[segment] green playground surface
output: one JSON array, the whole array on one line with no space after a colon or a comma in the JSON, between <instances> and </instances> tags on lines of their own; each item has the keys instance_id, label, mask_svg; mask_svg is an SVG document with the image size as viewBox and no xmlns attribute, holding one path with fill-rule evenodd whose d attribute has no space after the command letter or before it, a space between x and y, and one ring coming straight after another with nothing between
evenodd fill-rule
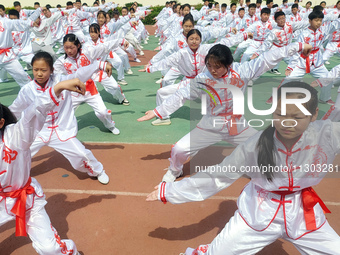
<instances>
[{"instance_id":1,"label":"green playground surface","mask_svg":"<svg viewBox=\"0 0 340 255\"><path fill-rule=\"evenodd\" d=\"M138 72L143 66L132 67L133 75L125 75L125 79L129 85L121 87L130 103L129 106L120 105L104 89L99 83L98 87L99 91L105 103L106 107L112 111L112 117L121 132L120 135L114 135L106 129L99 119L95 116L94 112L90 106L86 104L81 104L75 112L77 118L79 131L77 137L80 141L85 142L122 143L139 143L172 144L176 142L193 128L199 119L197 116L197 107L199 100L194 103L196 107L194 120L190 122L192 113L190 110L191 104L188 100L183 107L173 114L171 119L172 124L168 126L152 126L151 121L141 122L137 122L137 119L142 116L148 110L154 109L156 105L155 99L157 90L160 86L154 82L161 77L160 71L152 74ZM284 76L284 72L286 65L282 60L279 71L283 74L279 76L268 72L262 75L260 79L256 81L253 87L253 93L254 107L257 109L269 109L271 106L264 103L272 94L272 87L277 87ZM0 84L0 102L5 105L10 105L16 97L20 88L12 78L8 75L9 82ZM150 36L149 44L144 45L144 51L153 50L158 46L158 37ZM246 119L270 119L270 116L255 116L251 114L247 106L245 106L245 115ZM328 111L330 106L326 104L319 104L319 119ZM335 56L330 59L330 65L325 66L329 70L339 63L340 58ZM337 94L337 87L332 88L332 99L335 101ZM272 122L265 122L265 126L256 129L262 129ZM114 78L118 77L115 69L113 73ZM306 74L305 78L311 80L311 76ZM28 74L33 78L32 71L28 71ZM259 122L255 122L251 125L259 125Z\"/></svg>"}]
</instances>

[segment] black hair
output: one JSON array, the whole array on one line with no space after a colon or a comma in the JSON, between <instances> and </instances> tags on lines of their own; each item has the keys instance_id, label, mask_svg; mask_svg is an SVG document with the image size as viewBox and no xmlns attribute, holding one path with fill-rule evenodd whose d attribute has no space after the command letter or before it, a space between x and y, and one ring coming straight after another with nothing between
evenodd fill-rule
<instances>
[{"instance_id":1,"label":"black hair","mask_svg":"<svg viewBox=\"0 0 340 255\"><path fill-rule=\"evenodd\" d=\"M316 5L313 9L313 12L319 12L317 11L322 12L324 8L320 5Z\"/></svg>"},{"instance_id":2,"label":"black hair","mask_svg":"<svg viewBox=\"0 0 340 255\"><path fill-rule=\"evenodd\" d=\"M126 10L128 13L128 8L126 7L122 7L122 11L123 9L127 9Z\"/></svg>"},{"instance_id":3,"label":"black hair","mask_svg":"<svg viewBox=\"0 0 340 255\"><path fill-rule=\"evenodd\" d=\"M134 8L131 7L129 10L130 13L132 11L135 12Z\"/></svg>"},{"instance_id":4,"label":"black hair","mask_svg":"<svg viewBox=\"0 0 340 255\"><path fill-rule=\"evenodd\" d=\"M273 2L273 0L266 0L266 5L267 5Z\"/></svg>"},{"instance_id":5,"label":"black hair","mask_svg":"<svg viewBox=\"0 0 340 255\"><path fill-rule=\"evenodd\" d=\"M182 25L186 24L185 23L185 22L190 21L193 25L194 27L194 22L192 14L189 13L185 15L183 19Z\"/></svg>"},{"instance_id":6,"label":"black hair","mask_svg":"<svg viewBox=\"0 0 340 255\"><path fill-rule=\"evenodd\" d=\"M278 4L275 4L271 7L274 8L278 7Z\"/></svg>"},{"instance_id":7,"label":"black hair","mask_svg":"<svg viewBox=\"0 0 340 255\"><path fill-rule=\"evenodd\" d=\"M265 14L269 14L270 15L271 14L271 10L268 8L263 8L261 11L261 15L265 13Z\"/></svg>"},{"instance_id":8,"label":"black hair","mask_svg":"<svg viewBox=\"0 0 340 255\"><path fill-rule=\"evenodd\" d=\"M276 164L274 156L274 146L273 137L275 132L275 128L272 124L264 130L259 139L257 143L258 157L258 166L271 166L274 168ZM281 92L282 88L302 88L308 90L311 94L311 99L307 103L303 104L312 115L316 114L317 107L318 105L318 101L317 90L312 87L308 84L303 82L296 81L292 81L285 84L280 87L277 92L279 101L281 97ZM270 167L267 171L261 173L264 174L268 181L272 181L273 175L273 171L270 171ZM298 96L300 98L304 98L305 95L301 93L301 97L299 93ZM291 94L297 94L295 93L288 93Z\"/></svg>"},{"instance_id":9,"label":"black hair","mask_svg":"<svg viewBox=\"0 0 340 255\"><path fill-rule=\"evenodd\" d=\"M92 4L95 5L99 5L99 3L100 2L96 1Z\"/></svg>"},{"instance_id":10,"label":"black hair","mask_svg":"<svg viewBox=\"0 0 340 255\"><path fill-rule=\"evenodd\" d=\"M48 4L45 6L48 11L49 9L53 7L49 4Z\"/></svg>"},{"instance_id":11,"label":"black hair","mask_svg":"<svg viewBox=\"0 0 340 255\"><path fill-rule=\"evenodd\" d=\"M19 12L18 11L14 9L10 9L8 12L8 16L12 15L17 17L19 20Z\"/></svg>"},{"instance_id":12,"label":"black hair","mask_svg":"<svg viewBox=\"0 0 340 255\"><path fill-rule=\"evenodd\" d=\"M0 103L0 121L2 118L6 121L5 122L3 126L0 130L3 136L6 126L13 124L17 122L17 118L15 116L10 110L9 108L5 106Z\"/></svg>"},{"instance_id":13,"label":"black hair","mask_svg":"<svg viewBox=\"0 0 340 255\"><path fill-rule=\"evenodd\" d=\"M81 0L77 0L74 2L78 3L77 2L81 3Z\"/></svg>"},{"instance_id":14,"label":"black hair","mask_svg":"<svg viewBox=\"0 0 340 255\"><path fill-rule=\"evenodd\" d=\"M173 12L175 12L177 10L178 4L174 4L172 8L173 8Z\"/></svg>"},{"instance_id":15,"label":"black hair","mask_svg":"<svg viewBox=\"0 0 340 255\"><path fill-rule=\"evenodd\" d=\"M224 3L220 6L223 8L227 8L227 4L225 3Z\"/></svg>"},{"instance_id":16,"label":"black hair","mask_svg":"<svg viewBox=\"0 0 340 255\"><path fill-rule=\"evenodd\" d=\"M205 58L205 64L207 64L211 58L214 62L219 63L227 68L232 64L234 60L233 57L231 50L227 46L220 44L216 44L211 48Z\"/></svg>"},{"instance_id":17,"label":"black hair","mask_svg":"<svg viewBox=\"0 0 340 255\"><path fill-rule=\"evenodd\" d=\"M68 34L64 36L63 40L63 44L65 44L67 42L71 42L78 47L79 44L78 53L80 53L82 45L81 44L79 40L76 36L75 34ZM65 52L65 59L67 58L67 54Z\"/></svg>"},{"instance_id":18,"label":"black hair","mask_svg":"<svg viewBox=\"0 0 340 255\"><path fill-rule=\"evenodd\" d=\"M251 2L251 0L247 0L244 2L248 3L246 2Z\"/></svg>"},{"instance_id":19,"label":"black hair","mask_svg":"<svg viewBox=\"0 0 340 255\"><path fill-rule=\"evenodd\" d=\"M4 12L5 10L5 9L4 5L0 4L0 10L1 8Z\"/></svg>"},{"instance_id":20,"label":"black hair","mask_svg":"<svg viewBox=\"0 0 340 255\"><path fill-rule=\"evenodd\" d=\"M283 11L279 11L275 13L274 16L274 20L276 21L278 17L283 16L285 16L285 13Z\"/></svg>"},{"instance_id":21,"label":"black hair","mask_svg":"<svg viewBox=\"0 0 340 255\"><path fill-rule=\"evenodd\" d=\"M87 3L83 3L82 6L88 6L88 4Z\"/></svg>"},{"instance_id":22,"label":"black hair","mask_svg":"<svg viewBox=\"0 0 340 255\"><path fill-rule=\"evenodd\" d=\"M20 2L18 1L14 1L13 5L15 6L13 7L17 6L21 6Z\"/></svg>"},{"instance_id":23,"label":"black hair","mask_svg":"<svg viewBox=\"0 0 340 255\"><path fill-rule=\"evenodd\" d=\"M291 9L296 8L297 8L298 10L299 6L298 4L293 4L291 7Z\"/></svg>"},{"instance_id":24,"label":"black hair","mask_svg":"<svg viewBox=\"0 0 340 255\"><path fill-rule=\"evenodd\" d=\"M310 19L308 20L313 20L319 18L323 19L324 18L324 14L320 11L316 11L312 10L314 11L310 13L308 17Z\"/></svg>"},{"instance_id":25,"label":"black hair","mask_svg":"<svg viewBox=\"0 0 340 255\"><path fill-rule=\"evenodd\" d=\"M289 1L287 0L283 0L282 2L283 4Z\"/></svg>"},{"instance_id":26,"label":"black hair","mask_svg":"<svg viewBox=\"0 0 340 255\"><path fill-rule=\"evenodd\" d=\"M215 2L215 4L214 2L215 6L220 4L218 3L220 2Z\"/></svg>"},{"instance_id":27,"label":"black hair","mask_svg":"<svg viewBox=\"0 0 340 255\"><path fill-rule=\"evenodd\" d=\"M339 1L338 0L336 4L337 6L340 2L340 0Z\"/></svg>"},{"instance_id":28,"label":"black hair","mask_svg":"<svg viewBox=\"0 0 340 255\"><path fill-rule=\"evenodd\" d=\"M91 27L94 31L94 32L99 34L99 39L100 37L100 27L98 23L92 23L89 27L89 34L91 31Z\"/></svg>"},{"instance_id":29,"label":"black hair","mask_svg":"<svg viewBox=\"0 0 340 255\"><path fill-rule=\"evenodd\" d=\"M56 8L61 8L61 5L59 4L57 4Z\"/></svg>"},{"instance_id":30,"label":"black hair","mask_svg":"<svg viewBox=\"0 0 340 255\"><path fill-rule=\"evenodd\" d=\"M262 4L262 0L256 0L256 3Z\"/></svg>"},{"instance_id":31,"label":"black hair","mask_svg":"<svg viewBox=\"0 0 340 255\"><path fill-rule=\"evenodd\" d=\"M322 1L321 0L320 5L324 3L326 6L326 2L324 1Z\"/></svg>"},{"instance_id":32,"label":"black hair","mask_svg":"<svg viewBox=\"0 0 340 255\"><path fill-rule=\"evenodd\" d=\"M188 41L188 39L191 35L196 34L202 39L202 35L200 31L197 29L191 29L188 33L186 37L187 39Z\"/></svg>"},{"instance_id":33,"label":"black hair","mask_svg":"<svg viewBox=\"0 0 340 255\"><path fill-rule=\"evenodd\" d=\"M191 5L189 4L183 4L185 5L181 5L181 9L184 10L185 7L188 7L190 11L191 9Z\"/></svg>"},{"instance_id":34,"label":"black hair","mask_svg":"<svg viewBox=\"0 0 340 255\"><path fill-rule=\"evenodd\" d=\"M250 8L255 8L256 10L256 4L255 3L251 3L248 7L248 11Z\"/></svg>"},{"instance_id":35,"label":"black hair","mask_svg":"<svg viewBox=\"0 0 340 255\"><path fill-rule=\"evenodd\" d=\"M39 5L40 7L40 3L39 2L35 2L34 5Z\"/></svg>"},{"instance_id":36,"label":"black hair","mask_svg":"<svg viewBox=\"0 0 340 255\"><path fill-rule=\"evenodd\" d=\"M40 51L38 52L34 55L34 56L31 61L31 66L33 66L34 62L38 60L43 60L47 63L51 70L52 72L53 70L53 58L48 52Z\"/></svg>"},{"instance_id":37,"label":"black hair","mask_svg":"<svg viewBox=\"0 0 340 255\"><path fill-rule=\"evenodd\" d=\"M306 2L306 5L309 4L311 5L309 6L312 6L312 2L310 1ZM339 1L338 0L338 2L339 2Z\"/></svg>"},{"instance_id":38,"label":"black hair","mask_svg":"<svg viewBox=\"0 0 340 255\"><path fill-rule=\"evenodd\" d=\"M168 2L167 0L166 5L170 4L169 0Z\"/></svg>"},{"instance_id":39,"label":"black hair","mask_svg":"<svg viewBox=\"0 0 340 255\"><path fill-rule=\"evenodd\" d=\"M118 10L116 9L115 8L112 12L113 17L114 15L118 15L119 17L120 14Z\"/></svg>"},{"instance_id":40,"label":"black hair","mask_svg":"<svg viewBox=\"0 0 340 255\"><path fill-rule=\"evenodd\" d=\"M208 5L209 8L212 8L213 4L213 3L210 2Z\"/></svg>"},{"instance_id":41,"label":"black hair","mask_svg":"<svg viewBox=\"0 0 340 255\"><path fill-rule=\"evenodd\" d=\"M68 6L72 5L73 7L73 3L70 1L69 1L65 4Z\"/></svg>"},{"instance_id":42,"label":"black hair","mask_svg":"<svg viewBox=\"0 0 340 255\"><path fill-rule=\"evenodd\" d=\"M98 18L100 14L104 15L105 19L106 17L106 12L102 10L100 10L99 12L98 10L97 17Z\"/></svg>"},{"instance_id":43,"label":"black hair","mask_svg":"<svg viewBox=\"0 0 340 255\"><path fill-rule=\"evenodd\" d=\"M246 11L245 10L242 6L242 8L239 8L238 12L242 11Z\"/></svg>"},{"instance_id":44,"label":"black hair","mask_svg":"<svg viewBox=\"0 0 340 255\"><path fill-rule=\"evenodd\" d=\"M236 6L236 3L231 3L230 6L231 9L233 6Z\"/></svg>"}]
</instances>

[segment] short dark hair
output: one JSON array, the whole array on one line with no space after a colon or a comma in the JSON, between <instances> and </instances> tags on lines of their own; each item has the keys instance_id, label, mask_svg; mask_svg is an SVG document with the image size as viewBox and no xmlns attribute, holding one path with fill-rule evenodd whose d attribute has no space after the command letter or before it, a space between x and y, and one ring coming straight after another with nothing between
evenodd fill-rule
<instances>
[{"instance_id":1,"label":"short dark hair","mask_svg":"<svg viewBox=\"0 0 340 255\"><path fill-rule=\"evenodd\" d=\"M0 10L1 8L4 12L5 10L5 9L4 5L0 4Z\"/></svg>"},{"instance_id":2,"label":"short dark hair","mask_svg":"<svg viewBox=\"0 0 340 255\"><path fill-rule=\"evenodd\" d=\"M320 5L324 3L325 4L327 3L325 1L321 1L320 4Z\"/></svg>"},{"instance_id":3,"label":"short dark hair","mask_svg":"<svg viewBox=\"0 0 340 255\"><path fill-rule=\"evenodd\" d=\"M39 2L35 2L34 5L39 5L40 7L40 3Z\"/></svg>"},{"instance_id":4,"label":"short dark hair","mask_svg":"<svg viewBox=\"0 0 340 255\"><path fill-rule=\"evenodd\" d=\"M236 6L236 3L231 3L230 6L231 9L233 6Z\"/></svg>"},{"instance_id":5,"label":"short dark hair","mask_svg":"<svg viewBox=\"0 0 340 255\"><path fill-rule=\"evenodd\" d=\"M14 9L10 9L8 12L9 17L11 15L16 16L19 20L19 12L18 11Z\"/></svg>"},{"instance_id":6,"label":"short dark hair","mask_svg":"<svg viewBox=\"0 0 340 255\"><path fill-rule=\"evenodd\" d=\"M270 3L274 1L272 0L266 0L266 5L270 4Z\"/></svg>"},{"instance_id":7,"label":"short dark hair","mask_svg":"<svg viewBox=\"0 0 340 255\"><path fill-rule=\"evenodd\" d=\"M13 5L15 6L13 7L17 6L21 6L20 2L18 1L14 1Z\"/></svg>"},{"instance_id":8,"label":"short dark hair","mask_svg":"<svg viewBox=\"0 0 340 255\"><path fill-rule=\"evenodd\" d=\"M58 3L56 7L58 8L61 8L61 5L59 4Z\"/></svg>"},{"instance_id":9,"label":"short dark hair","mask_svg":"<svg viewBox=\"0 0 340 255\"><path fill-rule=\"evenodd\" d=\"M297 8L298 10L299 6L298 4L293 4L291 8L291 9L296 8Z\"/></svg>"},{"instance_id":10,"label":"short dark hair","mask_svg":"<svg viewBox=\"0 0 340 255\"><path fill-rule=\"evenodd\" d=\"M227 4L225 3L224 3L220 6L223 8L227 8Z\"/></svg>"},{"instance_id":11,"label":"short dark hair","mask_svg":"<svg viewBox=\"0 0 340 255\"><path fill-rule=\"evenodd\" d=\"M256 3L262 4L262 0L256 0Z\"/></svg>"},{"instance_id":12,"label":"short dark hair","mask_svg":"<svg viewBox=\"0 0 340 255\"><path fill-rule=\"evenodd\" d=\"M256 4L255 3L251 3L248 7L248 9L252 8L256 8Z\"/></svg>"},{"instance_id":13,"label":"short dark hair","mask_svg":"<svg viewBox=\"0 0 340 255\"><path fill-rule=\"evenodd\" d=\"M312 3L313 2L309 1L305 3L307 4L305 5L310 4L312 7ZM338 0L338 2L339 2L339 1Z\"/></svg>"},{"instance_id":14,"label":"short dark hair","mask_svg":"<svg viewBox=\"0 0 340 255\"><path fill-rule=\"evenodd\" d=\"M265 13L265 14L269 14L270 15L271 14L271 10L268 8L263 8L261 11L261 15Z\"/></svg>"},{"instance_id":15,"label":"short dark hair","mask_svg":"<svg viewBox=\"0 0 340 255\"><path fill-rule=\"evenodd\" d=\"M280 12L276 12L274 15L274 20L278 20L276 19L281 16L285 16L285 13L282 11L278 11Z\"/></svg>"},{"instance_id":16,"label":"short dark hair","mask_svg":"<svg viewBox=\"0 0 340 255\"><path fill-rule=\"evenodd\" d=\"M72 5L73 7L73 3L70 1L69 1L65 4L68 6Z\"/></svg>"},{"instance_id":17,"label":"short dark hair","mask_svg":"<svg viewBox=\"0 0 340 255\"><path fill-rule=\"evenodd\" d=\"M246 11L245 10L242 6L242 8L239 8L238 12L242 11Z\"/></svg>"},{"instance_id":18,"label":"short dark hair","mask_svg":"<svg viewBox=\"0 0 340 255\"><path fill-rule=\"evenodd\" d=\"M314 11L310 13L308 17L310 21L311 20L319 18L323 19L324 18L324 14L320 11Z\"/></svg>"}]
</instances>

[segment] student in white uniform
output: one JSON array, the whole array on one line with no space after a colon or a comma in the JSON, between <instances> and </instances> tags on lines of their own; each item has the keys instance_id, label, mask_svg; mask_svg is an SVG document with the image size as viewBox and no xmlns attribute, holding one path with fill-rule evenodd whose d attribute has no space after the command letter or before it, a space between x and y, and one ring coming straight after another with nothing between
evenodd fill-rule
<instances>
[{"instance_id":1,"label":"student in white uniform","mask_svg":"<svg viewBox=\"0 0 340 255\"><path fill-rule=\"evenodd\" d=\"M79 171L87 173L89 176L96 177L100 183L105 184L109 183L109 178L105 172L102 165L94 156L91 151L86 149L84 145L76 138L78 128L72 105L71 92L64 91L60 94L61 99L52 110L48 112L48 117L46 118L44 126L37 136L30 148L32 157L45 145L49 146L61 153L68 159L73 168ZM79 69L75 73L67 75L53 74L53 58L46 52L38 52L32 60L34 80L22 87L17 97L9 108L17 118L20 118L22 112L38 97L59 82L63 80L78 78L83 82L87 81L98 69L106 70L106 63L96 61L92 64Z\"/></svg>"},{"instance_id":2,"label":"student in white uniform","mask_svg":"<svg viewBox=\"0 0 340 255\"><path fill-rule=\"evenodd\" d=\"M43 128L46 119L48 115L62 99L63 90L68 90L83 94L85 91L85 85L78 79L72 79L58 82L34 99L23 111L21 119L17 122L16 118L8 108L0 104L0 133L2 138L0 142L1 165L0 178L0 226L12 220L16 220L16 236L29 236L32 241L33 247L38 254L73 255L79 254L75 244L72 240L61 240L56 230L52 225L49 217L45 209L46 200L41 186L36 179L30 177L31 165L31 155L30 146L34 141L38 132Z\"/></svg>"},{"instance_id":3,"label":"student in white uniform","mask_svg":"<svg viewBox=\"0 0 340 255\"><path fill-rule=\"evenodd\" d=\"M200 150L223 140L235 145L242 143L257 132L254 128L248 126L243 115L235 115L233 105L236 104L233 100L233 94L230 90L220 89L213 89L217 84L230 84L241 89L244 94L247 85L250 80L261 75L265 72L269 70L284 58L292 55L303 50L308 53L312 47L307 44L295 43L290 45L275 49L265 53L257 59L242 64L233 62L232 55L230 49L226 46L218 44L210 49L205 59L207 70L197 75L195 79L190 80L186 86L179 89L171 96L153 110L147 111L144 116L137 120L142 121L149 120L157 116L161 119L165 116L169 116L183 105L186 100L194 100L207 91L214 96L214 99L210 97L207 107L206 113L198 124L196 128L179 140L171 149L170 165L167 172L163 177L163 181L172 182L177 178L182 175L183 164L191 157L197 154Z\"/></svg>"},{"instance_id":4,"label":"student in white uniform","mask_svg":"<svg viewBox=\"0 0 340 255\"><path fill-rule=\"evenodd\" d=\"M340 254L340 236L331 228L323 212L330 212L311 186L317 185L328 172L336 171L332 164L335 157L340 151L340 124L329 121L316 120L318 113L318 104L317 91L308 84L300 82L291 82L280 87L278 95L278 105L273 114L273 119L279 119L266 129L252 137L235 149L232 154L224 159L222 163L209 167L193 176L174 183L162 183L156 187L155 191L148 195L147 201L159 200L175 204L193 201L201 201L228 187L245 173L252 179L243 189L237 201L238 209L223 229L209 245L201 245L197 249L187 248L185 255L204 255L256 254L266 246L281 238L292 243L301 254L327 254L331 255ZM281 95L286 95L284 90L288 91L286 99L299 100L302 104L299 108L294 104L287 104L285 113L281 107ZM308 91L312 97L308 101L304 100ZM231 171L226 170L228 166L233 167ZM226 171L217 171L223 167ZM318 171L314 170L320 166Z\"/></svg>"}]
</instances>

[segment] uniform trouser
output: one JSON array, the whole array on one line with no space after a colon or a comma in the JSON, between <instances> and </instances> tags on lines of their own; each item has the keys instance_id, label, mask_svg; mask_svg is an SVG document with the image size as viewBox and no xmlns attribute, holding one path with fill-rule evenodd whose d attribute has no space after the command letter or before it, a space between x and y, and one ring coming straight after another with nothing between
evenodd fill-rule
<instances>
[{"instance_id":1,"label":"uniform trouser","mask_svg":"<svg viewBox=\"0 0 340 255\"><path fill-rule=\"evenodd\" d=\"M336 122L340 121L340 86L338 89L336 101L334 106L333 104L328 111L322 118L322 120L330 119L332 122ZM327 85L331 87L333 85Z\"/></svg>"},{"instance_id":2,"label":"uniform trouser","mask_svg":"<svg viewBox=\"0 0 340 255\"><path fill-rule=\"evenodd\" d=\"M255 41L255 40L251 43L250 43L243 55L240 61L242 63L247 62L245 61L249 61L253 54L257 52L258 49L262 44L264 42L260 41Z\"/></svg>"},{"instance_id":3,"label":"uniform trouser","mask_svg":"<svg viewBox=\"0 0 340 255\"><path fill-rule=\"evenodd\" d=\"M99 120L103 123L106 128L110 130L113 130L115 126L115 122L112 119L111 114L111 110L108 110L105 105L99 93L94 95L91 95L91 94L87 92L85 96L80 96L78 97L72 96L72 103L74 110L75 111L78 106L82 103L84 102L91 106L95 113L95 114Z\"/></svg>"},{"instance_id":4,"label":"uniform trouser","mask_svg":"<svg viewBox=\"0 0 340 255\"><path fill-rule=\"evenodd\" d=\"M124 67L123 62L119 56L118 56L116 52L111 51L107 59L117 71L117 79L120 80L124 80Z\"/></svg>"},{"instance_id":5,"label":"uniform trouser","mask_svg":"<svg viewBox=\"0 0 340 255\"><path fill-rule=\"evenodd\" d=\"M195 128L190 132L183 137L172 147L171 151L171 155L169 159L170 163L170 169L173 171L178 173L182 171L184 163L191 157L195 156L200 150L223 140L234 145L237 145L245 141L250 137L256 134L258 131L251 127L249 127L236 136L232 136L227 133L220 133L211 131L207 131L199 128Z\"/></svg>"},{"instance_id":6,"label":"uniform trouser","mask_svg":"<svg viewBox=\"0 0 340 255\"><path fill-rule=\"evenodd\" d=\"M44 146L46 145L53 148L64 156L69 161L73 168L81 172L85 172L90 176L97 176L102 173L103 169L103 165L96 159L90 150L86 149L84 145L75 137L69 139L65 141L61 141L55 133L57 131L54 131L50 139L48 142L44 143L41 138L37 137L33 143L30 148L32 157Z\"/></svg>"},{"instance_id":7,"label":"uniform trouser","mask_svg":"<svg viewBox=\"0 0 340 255\"><path fill-rule=\"evenodd\" d=\"M181 74L177 68L173 68L169 69L169 70L164 77L162 81L162 87L164 87L175 84L176 79L181 76Z\"/></svg>"},{"instance_id":8,"label":"uniform trouser","mask_svg":"<svg viewBox=\"0 0 340 255\"><path fill-rule=\"evenodd\" d=\"M119 47L117 47L114 51L120 58L123 62L124 70L126 71L131 68L130 64L129 63L129 59L127 54L124 50Z\"/></svg>"},{"instance_id":9,"label":"uniform trouser","mask_svg":"<svg viewBox=\"0 0 340 255\"><path fill-rule=\"evenodd\" d=\"M71 240L67 239L61 240L56 230L52 225L49 217L45 210L45 208L41 208L39 211L35 211L34 208L26 213L27 232L32 242L33 247L38 254L45 255L66 255L77 254L77 249L75 243Z\"/></svg>"},{"instance_id":10,"label":"uniform trouser","mask_svg":"<svg viewBox=\"0 0 340 255\"><path fill-rule=\"evenodd\" d=\"M30 65L33 57L34 57L34 54L30 53L32 54L30 54L19 56L22 61L27 62L25 63Z\"/></svg>"},{"instance_id":11,"label":"uniform trouser","mask_svg":"<svg viewBox=\"0 0 340 255\"><path fill-rule=\"evenodd\" d=\"M17 59L15 59L6 63L0 63L0 68L1 68L7 71L19 85L21 87L22 87L31 81L31 80L30 76L26 73L20 63Z\"/></svg>"},{"instance_id":12,"label":"uniform trouser","mask_svg":"<svg viewBox=\"0 0 340 255\"><path fill-rule=\"evenodd\" d=\"M104 78L100 82L98 77L94 80L101 83L105 90L112 95L114 99L116 99L120 104L125 98L125 96L121 88L121 87L112 76Z\"/></svg>"},{"instance_id":13,"label":"uniform trouser","mask_svg":"<svg viewBox=\"0 0 340 255\"><path fill-rule=\"evenodd\" d=\"M285 231L285 226L282 209L278 213L273 222L263 231L256 231L249 227L241 217L237 209L234 215L229 221L224 228L214 239L210 245L202 245L195 250L190 248L187 249L185 255L245 255L256 254L266 246L281 238L291 242L298 250L301 254L308 255L319 255L324 254L333 255L340 254L340 238L336 232L332 228L326 220L325 224L317 230L307 234L296 240L289 238Z\"/></svg>"},{"instance_id":14,"label":"uniform trouser","mask_svg":"<svg viewBox=\"0 0 340 255\"><path fill-rule=\"evenodd\" d=\"M5 80L7 79L7 71L3 68L0 67L0 80L4 81Z\"/></svg>"},{"instance_id":15,"label":"uniform trouser","mask_svg":"<svg viewBox=\"0 0 340 255\"><path fill-rule=\"evenodd\" d=\"M295 67L294 69L289 76L285 78L283 84L292 81L297 80L301 80L306 73L306 69L298 68L300 67ZM322 66L316 68L312 65L310 69L310 74L315 78L327 77L328 75L328 71L324 65L320 65ZM331 97L331 92L332 86L321 87L321 91L319 99L323 101L327 101L332 98Z\"/></svg>"},{"instance_id":16,"label":"uniform trouser","mask_svg":"<svg viewBox=\"0 0 340 255\"><path fill-rule=\"evenodd\" d=\"M159 106L161 105L163 101L167 99L169 97L176 92L179 86L179 84L173 84L165 87L163 87L157 90L156 97L156 105ZM164 116L163 119L167 119L171 117L169 116Z\"/></svg>"},{"instance_id":17,"label":"uniform trouser","mask_svg":"<svg viewBox=\"0 0 340 255\"><path fill-rule=\"evenodd\" d=\"M139 43L135 36L134 37L133 33L130 32L126 34L125 38L132 46L136 48L140 51L143 49L141 48Z\"/></svg>"},{"instance_id":18,"label":"uniform trouser","mask_svg":"<svg viewBox=\"0 0 340 255\"><path fill-rule=\"evenodd\" d=\"M40 45L34 42L32 42L32 47L34 55L35 54L40 51L46 52L50 54L53 58L54 62L58 57L54 51L52 46L50 45L46 45L44 44Z\"/></svg>"},{"instance_id":19,"label":"uniform trouser","mask_svg":"<svg viewBox=\"0 0 340 255\"><path fill-rule=\"evenodd\" d=\"M128 47L125 51L128 53L135 59L137 58L137 55L135 50L131 44L130 43Z\"/></svg>"},{"instance_id":20,"label":"uniform trouser","mask_svg":"<svg viewBox=\"0 0 340 255\"><path fill-rule=\"evenodd\" d=\"M329 42L326 47L325 52L323 54L323 58L324 62L329 60L334 54L336 54L340 55L339 47L340 43L338 42Z\"/></svg>"},{"instance_id":21,"label":"uniform trouser","mask_svg":"<svg viewBox=\"0 0 340 255\"><path fill-rule=\"evenodd\" d=\"M32 245L38 254L45 255L64 255L77 254L77 249L75 243L71 240L61 240L57 232L52 225L49 217L45 210L44 205L46 202L44 196L43 198L39 198L34 201L33 208L27 211L26 212L26 230L29 237L32 241ZM6 210L0 210L1 213L5 213L7 214Z\"/></svg>"}]
</instances>

